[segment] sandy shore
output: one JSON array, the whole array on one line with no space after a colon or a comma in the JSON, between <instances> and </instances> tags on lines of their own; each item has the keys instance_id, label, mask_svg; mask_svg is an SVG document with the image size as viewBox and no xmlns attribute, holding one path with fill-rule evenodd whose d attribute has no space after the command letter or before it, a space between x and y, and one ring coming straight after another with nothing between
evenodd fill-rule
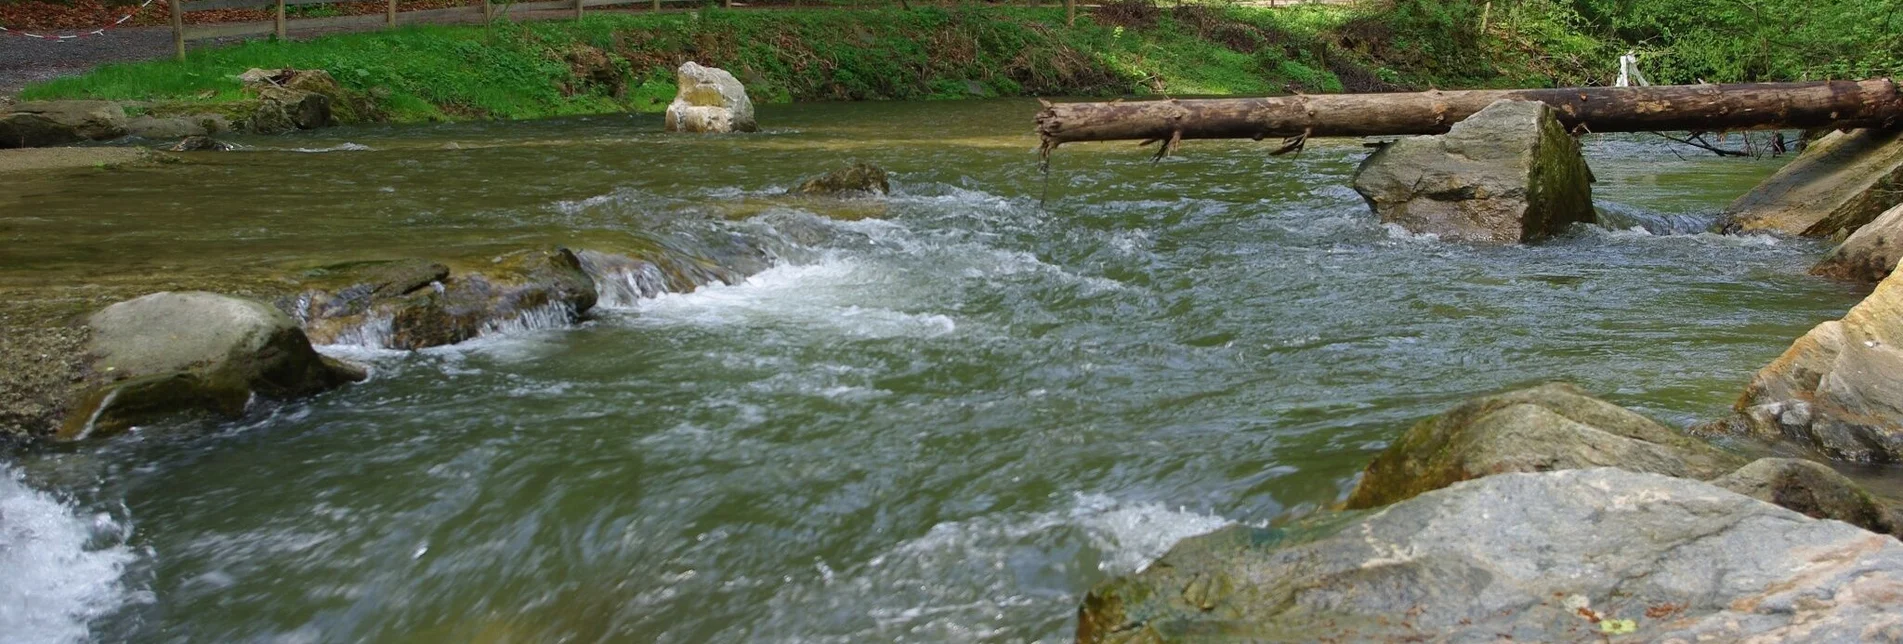
<instances>
[{"instance_id":1,"label":"sandy shore","mask_svg":"<svg viewBox=\"0 0 1903 644\"><path fill-rule=\"evenodd\" d=\"M56 147L47 148L0 149L0 173L96 167L117 167L177 162L177 157L144 148L126 147Z\"/></svg>"}]
</instances>

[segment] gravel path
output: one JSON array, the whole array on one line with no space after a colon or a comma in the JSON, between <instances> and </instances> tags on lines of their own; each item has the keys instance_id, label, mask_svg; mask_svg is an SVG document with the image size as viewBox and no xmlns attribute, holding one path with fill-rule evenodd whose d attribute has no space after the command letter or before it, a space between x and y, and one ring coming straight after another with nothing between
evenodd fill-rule
<instances>
[{"instance_id":1,"label":"gravel path","mask_svg":"<svg viewBox=\"0 0 1903 644\"><path fill-rule=\"evenodd\" d=\"M28 83L81 72L103 63L160 58L170 55L172 48L170 29L165 27L136 27L108 31L103 35L64 41L54 41L0 34L0 96L13 95Z\"/></svg>"}]
</instances>

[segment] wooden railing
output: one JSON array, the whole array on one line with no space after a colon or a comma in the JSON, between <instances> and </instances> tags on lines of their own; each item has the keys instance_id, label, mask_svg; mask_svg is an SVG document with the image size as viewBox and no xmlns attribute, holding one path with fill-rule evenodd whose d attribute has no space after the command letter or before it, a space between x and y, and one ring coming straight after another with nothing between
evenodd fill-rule
<instances>
[{"instance_id":1,"label":"wooden railing","mask_svg":"<svg viewBox=\"0 0 1903 644\"><path fill-rule=\"evenodd\" d=\"M184 60L187 41L272 34L282 41L290 28L350 31L371 30L421 22L429 22L448 17L480 19L486 22L518 12L572 10L574 18L579 19L589 7L624 5L647 5L656 10L662 9L664 3L694 6L702 5L708 0L548 0L529 2L500 3L485 0L479 5L398 12L397 0L385 0L387 10L382 14L286 19L287 6L358 2L363 0L170 0L170 19L177 59ZM273 20L266 22L250 22L203 25L185 25L184 14L190 12L240 8L273 9ZM721 0L725 6L731 7L734 0Z\"/></svg>"}]
</instances>

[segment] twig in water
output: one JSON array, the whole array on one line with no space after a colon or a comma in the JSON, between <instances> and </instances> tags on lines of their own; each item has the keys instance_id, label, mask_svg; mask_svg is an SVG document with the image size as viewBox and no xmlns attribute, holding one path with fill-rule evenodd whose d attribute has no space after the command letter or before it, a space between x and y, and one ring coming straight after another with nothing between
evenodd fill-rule
<instances>
[{"instance_id":1,"label":"twig in water","mask_svg":"<svg viewBox=\"0 0 1903 644\"><path fill-rule=\"evenodd\" d=\"M1297 154L1304 150L1306 141L1312 133L1312 128L1308 128L1302 133L1298 135L1284 139L1283 145L1276 150L1271 152L1271 156L1279 156L1293 152Z\"/></svg>"},{"instance_id":2,"label":"twig in water","mask_svg":"<svg viewBox=\"0 0 1903 644\"><path fill-rule=\"evenodd\" d=\"M1693 134L1683 139L1670 136L1660 132L1650 132L1653 134L1683 144L1713 152L1719 156L1746 157L1751 156L1747 153L1722 149L1704 141L1702 132Z\"/></svg>"}]
</instances>

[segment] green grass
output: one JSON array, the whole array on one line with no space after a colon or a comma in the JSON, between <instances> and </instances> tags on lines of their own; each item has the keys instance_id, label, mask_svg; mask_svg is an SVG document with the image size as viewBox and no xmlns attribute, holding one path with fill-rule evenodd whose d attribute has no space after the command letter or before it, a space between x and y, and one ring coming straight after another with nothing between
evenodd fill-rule
<instances>
[{"instance_id":1,"label":"green grass","mask_svg":"<svg viewBox=\"0 0 1903 644\"><path fill-rule=\"evenodd\" d=\"M985 6L753 11L710 8L691 13L590 15L586 19L455 27L419 26L293 42L257 41L230 47L193 50L186 60L123 64L27 87L22 98L90 98L155 101L168 113L242 99L236 75L252 67L326 69L376 115L399 121L545 117L571 114L663 110L675 92L672 70L687 59L727 69L741 79L756 102L840 100L920 100L999 96L1222 95L1425 88L1585 85L1610 82L1617 54L1635 47L1654 82L1785 80L1903 73L1903 8L1860 0L1528 0L1496 3L1482 31L1482 4L1468 0L1387 0L1351 8L1312 6L1272 9L1194 3L1165 9L1143 0L1120 0L1081 14L1075 25L1065 25L1063 9ZM1808 11L1814 4L1842 11ZM1682 12L1684 1L1703 8Z\"/></svg>"},{"instance_id":2,"label":"green grass","mask_svg":"<svg viewBox=\"0 0 1903 644\"><path fill-rule=\"evenodd\" d=\"M371 98L394 121L417 121L474 118L528 118L585 113L662 110L674 94L672 69L688 59L727 69L741 79L757 102L832 100L914 100L1017 95L1234 94L1339 90L1342 82L1316 58L1327 46L1320 35L1347 15L1337 9L1269 10L1205 7L1157 13L1141 23L1120 27L1083 17L1066 27L1061 8L942 8L747 12L720 10L650 15L598 14L579 21L550 21L477 27L418 26L292 42L256 41L230 47L192 50L186 60L109 65L87 74L33 85L22 92L22 98L91 98L213 105L242 98L236 75L252 67L326 69L346 88Z\"/></svg>"}]
</instances>

